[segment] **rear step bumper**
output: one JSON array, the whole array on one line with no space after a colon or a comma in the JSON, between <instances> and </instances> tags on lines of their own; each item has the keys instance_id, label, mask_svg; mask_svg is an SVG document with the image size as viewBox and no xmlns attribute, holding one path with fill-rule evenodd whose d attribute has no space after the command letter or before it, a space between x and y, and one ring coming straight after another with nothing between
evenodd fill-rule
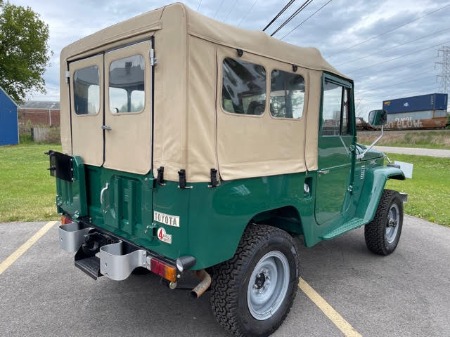
<instances>
[{"instance_id":1,"label":"rear step bumper","mask_svg":"<svg viewBox=\"0 0 450 337\"><path fill-rule=\"evenodd\" d=\"M93 257L89 257L83 258L79 260L75 260L75 266L84 272L89 276L96 280L97 278L101 276L100 271L100 259L95 256L91 256Z\"/></svg>"},{"instance_id":2,"label":"rear step bumper","mask_svg":"<svg viewBox=\"0 0 450 337\"><path fill-rule=\"evenodd\" d=\"M127 254L122 255L123 250L122 248L123 242L120 242L112 244L106 245L100 248L99 258L100 260L100 273L114 280L122 280L127 278L136 267L143 267L149 269L151 258L147 256L147 252L139 249Z\"/></svg>"},{"instance_id":3,"label":"rear step bumper","mask_svg":"<svg viewBox=\"0 0 450 337\"><path fill-rule=\"evenodd\" d=\"M129 277L129 276L135 268L140 267L148 268L150 264L150 258L144 250L136 250L127 254L123 254L123 244L120 240L120 242L102 246L97 255L91 256L85 254L81 251L78 252L75 257L75 266L82 270L88 275L95 279L103 275L104 275L113 280L120 281Z\"/></svg>"},{"instance_id":4,"label":"rear step bumper","mask_svg":"<svg viewBox=\"0 0 450 337\"><path fill-rule=\"evenodd\" d=\"M75 256L75 265L80 269L90 276L95 279L103 275L113 280L119 281L128 278L135 268L142 267L147 269L167 279L168 281L175 282L179 276L176 268L174 264L152 255L151 252L144 250L106 234L99 232L96 228L85 226L80 223L73 222L59 227L59 235L60 247L67 252L77 252Z\"/></svg>"},{"instance_id":5,"label":"rear step bumper","mask_svg":"<svg viewBox=\"0 0 450 337\"><path fill-rule=\"evenodd\" d=\"M74 222L59 226L59 236L60 248L70 253L77 252L80 247L85 241L85 237L89 232L93 228L89 227L83 228L79 223Z\"/></svg>"}]
</instances>

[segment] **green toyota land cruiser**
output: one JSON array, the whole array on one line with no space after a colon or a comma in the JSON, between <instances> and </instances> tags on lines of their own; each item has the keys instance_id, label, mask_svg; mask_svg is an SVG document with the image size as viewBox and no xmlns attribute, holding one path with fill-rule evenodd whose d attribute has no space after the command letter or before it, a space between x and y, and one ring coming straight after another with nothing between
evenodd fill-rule
<instances>
[{"instance_id":1,"label":"green toyota land cruiser","mask_svg":"<svg viewBox=\"0 0 450 337\"><path fill-rule=\"evenodd\" d=\"M56 178L56 205L63 218L58 234L63 250L75 253L75 265L93 278L105 276L113 280L124 280L133 272L146 269L162 277L173 290L184 273L196 274L200 281L191 294L197 298L210 288L212 311L220 324L236 336L266 336L276 330L287 316L299 287L299 236L308 248L323 240L328 240L364 225L367 247L376 254L387 255L395 250L401 235L405 195L385 189L387 179L404 179L404 173L397 167L384 165L384 154L357 144L353 82L326 62L316 49L298 47L270 37L263 32L243 30L209 19L180 4L174 4L138 16L100 31L67 46L61 53L61 126L62 152L50 151L50 171ZM371 113L371 123L381 125L386 114L380 109Z\"/></svg>"}]
</instances>

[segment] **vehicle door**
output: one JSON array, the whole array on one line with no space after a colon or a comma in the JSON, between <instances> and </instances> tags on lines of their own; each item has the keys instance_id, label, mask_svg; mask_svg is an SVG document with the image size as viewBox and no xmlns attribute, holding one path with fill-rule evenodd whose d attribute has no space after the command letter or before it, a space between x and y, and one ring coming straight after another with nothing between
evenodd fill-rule
<instances>
[{"instance_id":1,"label":"vehicle door","mask_svg":"<svg viewBox=\"0 0 450 337\"><path fill-rule=\"evenodd\" d=\"M103 84L103 54L99 54L94 56L70 63L69 68L70 79L72 79L71 86L71 122L72 154L82 157L85 164L99 166L103 165L103 132L101 128L103 124L104 113L103 102L104 91Z\"/></svg>"},{"instance_id":2,"label":"vehicle door","mask_svg":"<svg viewBox=\"0 0 450 337\"><path fill-rule=\"evenodd\" d=\"M86 174L89 215L94 223L99 224L103 223L106 229L113 231L117 230L134 235L141 231L144 221L152 221L152 197L151 184L146 183L144 177L151 171L152 145L152 68L150 54L152 42L146 41L108 50L100 54L69 63L71 83L71 123L73 154L81 157L86 166Z\"/></svg>"},{"instance_id":3,"label":"vehicle door","mask_svg":"<svg viewBox=\"0 0 450 337\"><path fill-rule=\"evenodd\" d=\"M322 84L322 93L319 138L319 154L315 212L316 220L320 225L338 225L343 223L350 214L346 214L349 210L351 200L353 169L355 157L354 146L354 126L352 120L354 106L352 102L352 83L342 79L324 73Z\"/></svg>"},{"instance_id":4,"label":"vehicle door","mask_svg":"<svg viewBox=\"0 0 450 337\"><path fill-rule=\"evenodd\" d=\"M150 41L148 41L107 52L105 56L105 108L104 119L105 143L104 147L105 155L103 167L116 170L141 174L146 174L151 170L152 117L151 119L152 90L150 57Z\"/></svg>"},{"instance_id":5,"label":"vehicle door","mask_svg":"<svg viewBox=\"0 0 450 337\"><path fill-rule=\"evenodd\" d=\"M82 157L85 164L97 166L133 173L144 174L150 172L151 166L152 117L151 119L152 93L151 68L149 57L151 45L150 41L146 41L69 63L69 70L72 81L71 117L72 147L73 154Z\"/></svg>"}]
</instances>

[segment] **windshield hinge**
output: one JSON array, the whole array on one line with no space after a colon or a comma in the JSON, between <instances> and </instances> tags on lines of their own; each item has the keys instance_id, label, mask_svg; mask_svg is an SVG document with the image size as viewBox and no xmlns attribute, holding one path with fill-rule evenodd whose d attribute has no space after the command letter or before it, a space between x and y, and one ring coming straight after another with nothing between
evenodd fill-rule
<instances>
[{"instance_id":1,"label":"windshield hinge","mask_svg":"<svg viewBox=\"0 0 450 337\"><path fill-rule=\"evenodd\" d=\"M155 53L154 49L150 49L150 62L151 66L155 66L157 63L157 58L155 57Z\"/></svg>"},{"instance_id":2,"label":"windshield hinge","mask_svg":"<svg viewBox=\"0 0 450 337\"><path fill-rule=\"evenodd\" d=\"M66 83L69 83L70 75L70 71L66 71L65 74Z\"/></svg>"}]
</instances>

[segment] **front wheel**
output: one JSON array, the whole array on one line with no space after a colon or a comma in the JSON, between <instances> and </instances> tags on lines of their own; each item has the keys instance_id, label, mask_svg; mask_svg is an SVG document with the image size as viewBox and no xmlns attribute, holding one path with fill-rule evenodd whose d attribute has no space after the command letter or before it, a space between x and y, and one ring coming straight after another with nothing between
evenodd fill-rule
<instances>
[{"instance_id":1,"label":"front wheel","mask_svg":"<svg viewBox=\"0 0 450 337\"><path fill-rule=\"evenodd\" d=\"M250 225L245 231L235 255L231 260L225 262L214 268L211 299L211 305L217 321L227 330L237 336L267 336L274 332L281 324L289 312L296 294L299 277L298 251L296 243L289 234L277 228L264 225Z\"/></svg>"},{"instance_id":2,"label":"front wheel","mask_svg":"<svg viewBox=\"0 0 450 337\"><path fill-rule=\"evenodd\" d=\"M390 190L384 190L383 194L379 203L377 211L373 221L365 226L365 239L368 249L374 253L380 255L390 255L396 248L400 238L403 222L403 203L398 192Z\"/></svg>"}]
</instances>

